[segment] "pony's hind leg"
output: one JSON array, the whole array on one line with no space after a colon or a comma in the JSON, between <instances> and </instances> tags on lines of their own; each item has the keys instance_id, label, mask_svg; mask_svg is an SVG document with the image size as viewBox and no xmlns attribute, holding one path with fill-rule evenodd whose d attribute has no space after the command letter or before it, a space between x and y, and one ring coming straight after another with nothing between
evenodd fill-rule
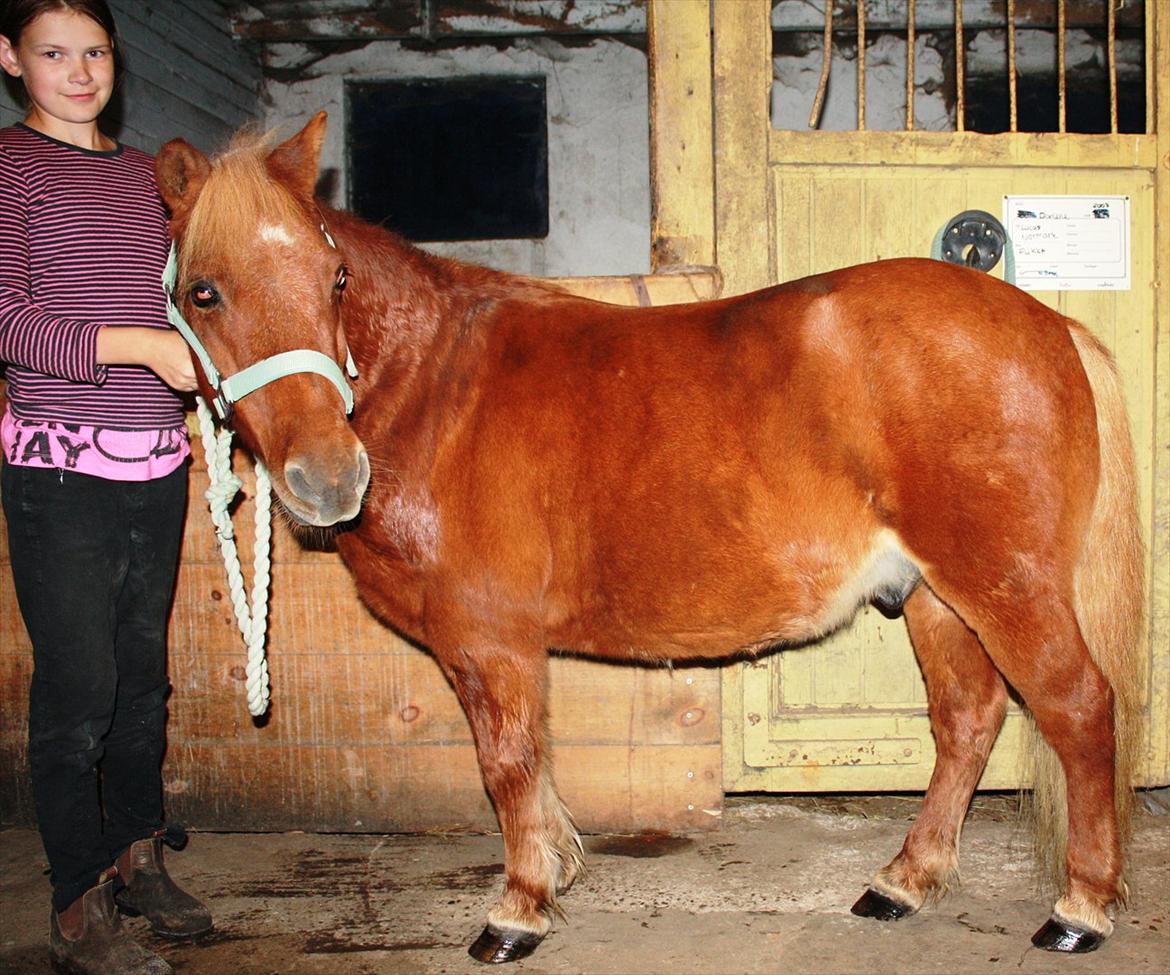
<instances>
[{"instance_id":1,"label":"pony's hind leg","mask_svg":"<svg viewBox=\"0 0 1170 975\"><path fill-rule=\"evenodd\" d=\"M558 912L556 894L569 886L582 867L582 846L569 814L556 793L546 752L545 731L545 699L548 663L544 652L524 653L494 646L461 650L449 656L436 654L454 687L472 727L481 773L500 823L505 853L505 888L487 917L487 926L468 951L477 960L493 963L517 960L530 954L551 929L551 914Z\"/></svg>"},{"instance_id":2,"label":"pony's hind leg","mask_svg":"<svg viewBox=\"0 0 1170 975\"><path fill-rule=\"evenodd\" d=\"M958 838L968 805L1004 718L1007 698L1003 680L971 630L925 585L920 585L904 606L912 643L925 679L931 723L937 750L936 764L920 812L895 859L879 871L868 889L851 909L856 914L890 921L918 911L928 898L943 893L958 873Z\"/></svg>"},{"instance_id":3,"label":"pony's hind leg","mask_svg":"<svg viewBox=\"0 0 1170 975\"><path fill-rule=\"evenodd\" d=\"M1020 693L1039 730L1057 756L1064 773L1066 801L1065 889L1054 906L1053 916L1032 938L1037 946L1060 951L1090 951L1113 932L1113 924L1106 912L1112 903L1123 899L1121 838L1115 796L1114 690L1090 654L1071 606L1061 600L1030 600L1019 609L1027 618L1013 620L1006 638L997 640L984 633L984 641L998 668ZM1051 839L1040 835L1037 840L1041 845Z\"/></svg>"}]
</instances>

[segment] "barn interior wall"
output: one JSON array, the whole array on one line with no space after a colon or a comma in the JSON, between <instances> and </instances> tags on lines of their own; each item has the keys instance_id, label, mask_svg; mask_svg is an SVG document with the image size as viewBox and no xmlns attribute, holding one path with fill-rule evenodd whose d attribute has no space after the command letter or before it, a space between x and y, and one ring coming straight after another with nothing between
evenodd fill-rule
<instances>
[{"instance_id":1,"label":"barn interior wall","mask_svg":"<svg viewBox=\"0 0 1170 975\"><path fill-rule=\"evenodd\" d=\"M179 136L206 151L218 148L238 126L256 117L261 77L259 62L235 40L223 5L205 0L173 0L145 3L135 0L109 0L119 32L119 48L124 71L104 118L105 129L119 140L153 153L167 140ZM0 125L10 125L24 118L16 87L6 84L0 87Z\"/></svg>"},{"instance_id":2,"label":"barn interior wall","mask_svg":"<svg viewBox=\"0 0 1170 975\"><path fill-rule=\"evenodd\" d=\"M372 41L359 47L322 54L309 45L298 43L269 44L264 47L265 93L264 124L292 132L319 109L329 112L330 125L322 155L324 196L336 207L347 204L345 85L352 81L485 77L544 77L547 85L549 196L549 233L544 239L473 241L423 245L436 252L514 272L542 276L641 274L649 271L650 212L647 59L643 49L625 39L598 37L572 43L549 37L524 37L427 48L397 41Z\"/></svg>"}]
</instances>

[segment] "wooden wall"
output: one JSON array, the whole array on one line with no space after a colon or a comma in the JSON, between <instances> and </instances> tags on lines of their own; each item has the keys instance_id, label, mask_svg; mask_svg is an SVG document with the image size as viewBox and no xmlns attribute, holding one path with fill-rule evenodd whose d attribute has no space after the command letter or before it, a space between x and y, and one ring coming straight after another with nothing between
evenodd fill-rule
<instances>
[{"instance_id":1,"label":"wooden wall","mask_svg":"<svg viewBox=\"0 0 1170 975\"><path fill-rule=\"evenodd\" d=\"M269 657L273 699L269 721L259 728L248 715L243 677L246 655L227 594L225 574L203 494L208 482L196 435L187 529L170 632L172 693L164 778L168 815L198 828L253 830L398 831L495 828L495 819L479 778L469 727L449 686L430 657L381 626L357 599L349 575L335 553L303 549L279 523L274 528ZM713 668L651 669L572 659L553 660L550 702L553 758L561 793L585 830L702 829L717 826L721 808L720 671ZM27 692L32 653L12 591L5 529L0 518L0 824L29 824L33 821L27 774ZM598 298L635 304L643 293L656 303L712 297L719 285L712 274L672 274L633 279L576 279L574 289ZM251 576L252 473L246 457L236 453L248 496L235 515L243 563Z\"/></svg>"},{"instance_id":2,"label":"wooden wall","mask_svg":"<svg viewBox=\"0 0 1170 975\"><path fill-rule=\"evenodd\" d=\"M305 550L283 529L276 527L269 653L273 699L269 722L258 728L247 713L243 680L245 652L228 602L224 572L203 497L206 473L198 459L193 468L187 533L170 633L172 693L164 774L168 814L195 827L216 829L417 830L436 828L494 829L494 817L478 775L469 729L452 692L426 653L401 641L371 617L355 595L347 572L333 553ZM552 664L550 723L558 784L582 828L620 830L710 828L718 823L721 806L720 672L716 669L653 670L558 658ZM177 134L210 151L255 112L260 71L231 38L223 3L194 0L143 3L113 0L129 71L124 83L119 137L150 151ZM27 772L27 692L31 674L31 650L12 591L5 528L0 518L0 824L30 824L33 819ZM626 303L688 301L718 293L718 276L699 273L572 280L573 289L596 298ZM20 118L15 103L0 95L0 125ZM252 504L245 500L236 516L241 532L251 519ZM686 260L709 264L700 248Z\"/></svg>"},{"instance_id":3,"label":"wooden wall","mask_svg":"<svg viewBox=\"0 0 1170 975\"><path fill-rule=\"evenodd\" d=\"M122 141L153 153L168 139L180 136L207 151L220 147L239 126L256 118L260 79L259 61L234 39L225 8L218 0L110 0L120 36L120 52L126 70L103 117L104 129ZM24 113L10 88L0 85L0 125L9 125L23 118Z\"/></svg>"}]
</instances>

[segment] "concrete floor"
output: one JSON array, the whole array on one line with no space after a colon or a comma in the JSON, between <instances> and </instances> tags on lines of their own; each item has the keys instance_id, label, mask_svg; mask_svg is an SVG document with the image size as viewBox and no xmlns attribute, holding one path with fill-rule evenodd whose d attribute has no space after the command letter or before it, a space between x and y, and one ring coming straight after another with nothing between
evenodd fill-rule
<instances>
[{"instance_id":1,"label":"concrete floor","mask_svg":"<svg viewBox=\"0 0 1170 975\"><path fill-rule=\"evenodd\" d=\"M918 797L731 799L717 832L691 836L589 836L585 841L589 871L563 900L568 914L534 955L505 969L513 973L611 973L615 975L685 975L689 973L1058 973L1124 975L1170 971L1170 802L1165 791L1147 796L1133 847L1135 897L1111 940L1093 955L1059 956L1030 948L1029 936L1046 919L1049 903L1034 890L1026 836L1009 799L978 797L963 836L963 887L913 918L887 924L853 917L848 910L874 869L894 855L918 806ZM149 934L141 918L126 923L185 975L337 975L487 972L465 954L502 879L502 844L498 835L347 835L198 833L185 852L169 856L172 873L213 907L218 929L198 945L171 945ZM29 830L0 832L0 973L47 973L48 890L39 839Z\"/></svg>"}]
</instances>

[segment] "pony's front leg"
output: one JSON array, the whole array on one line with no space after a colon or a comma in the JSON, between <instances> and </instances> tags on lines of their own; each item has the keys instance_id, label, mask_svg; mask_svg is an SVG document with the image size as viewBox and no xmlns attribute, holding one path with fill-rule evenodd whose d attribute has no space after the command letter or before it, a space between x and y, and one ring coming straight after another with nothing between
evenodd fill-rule
<instances>
[{"instance_id":1,"label":"pony's front leg","mask_svg":"<svg viewBox=\"0 0 1170 975\"><path fill-rule=\"evenodd\" d=\"M543 649L522 652L500 646L464 645L450 654L437 654L462 704L473 731L481 773L499 820L505 848L505 889L489 913L486 927L468 951L477 960L494 963L516 960L530 954L551 929L551 914L558 911L556 894L568 888L582 867L582 845L569 815L555 791L546 749L545 709L548 663Z\"/></svg>"}]
</instances>

